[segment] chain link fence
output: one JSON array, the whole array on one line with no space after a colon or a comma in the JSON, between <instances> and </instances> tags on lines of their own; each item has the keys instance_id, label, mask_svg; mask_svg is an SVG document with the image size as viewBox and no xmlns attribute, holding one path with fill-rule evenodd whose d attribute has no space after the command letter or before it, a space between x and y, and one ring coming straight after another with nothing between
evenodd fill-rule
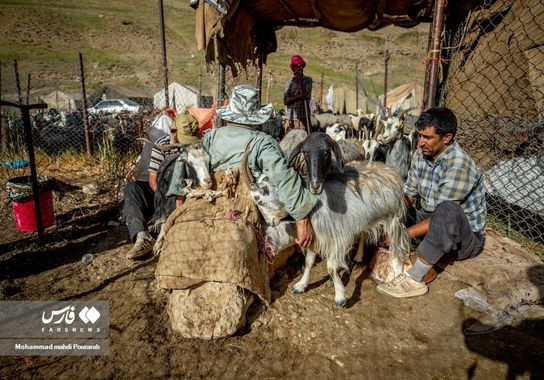
<instances>
[{"instance_id":1,"label":"chain link fence","mask_svg":"<svg viewBox=\"0 0 544 380\"><path fill-rule=\"evenodd\" d=\"M452 109L457 115L460 128L457 139L463 147L474 159L481 168L485 175L489 213L510 228L516 229L533 240L544 241L544 7L541 1L502 1L484 1L483 5L469 14L456 31L444 34L446 79L443 83L443 89L440 103Z\"/></svg>"},{"instance_id":2,"label":"chain link fence","mask_svg":"<svg viewBox=\"0 0 544 380\"><path fill-rule=\"evenodd\" d=\"M32 145L38 177L41 218L47 242L73 239L91 231L88 227L92 224L118 225L126 175L135 162L143 144L136 138L147 137L149 129L164 107L164 90L148 96L134 96L134 92L127 94L104 85L86 98L89 109L103 101L105 106L120 99L130 104L135 101L138 111L89 112L86 124L81 110L83 106L77 96L58 90L46 95L30 95L30 103L46 103L50 108L30 111ZM31 182L31 158L21 111L18 107L3 105L0 112L0 228L3 232L0 236L0 252L7 252L20 245L31 243L36 240L37 220ZM172 82L169 87L169 105L182 114L191 106L209 108L214 98L196 86L182 85ZM5 89L1 97L19 105L18 96L6 96ZM214 83L214 73L206 73L205 84ZM2 72L4 79L9 72L5 65Z\"/></svg>"}]
</instances>

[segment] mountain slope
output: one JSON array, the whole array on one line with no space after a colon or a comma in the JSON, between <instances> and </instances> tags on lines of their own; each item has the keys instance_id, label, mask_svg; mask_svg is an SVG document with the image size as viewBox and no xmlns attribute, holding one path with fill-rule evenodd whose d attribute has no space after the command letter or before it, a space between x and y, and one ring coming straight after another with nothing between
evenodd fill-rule
<instances>
[{"instance_id":1,"label":"mountain slope","mask_svg":"<svg viewBox=\"0 0 544 380\"><path fill-rule=\"evenodd\" d=\"M161 46L159 25L158 2L147 0L90 0L82 2L78 0L3 0L0 4L0 52L2 80L2 94L13 95L16 90L13 65L13 60L17 58L23 92L26 87L28 73L31 73L31 88L33 93L44 93L56 88L68 91L79 91L78 51L83 54L88 91L105 84L136 88L150 94L160 89L163 83ZM428 25L421 25L411 30L391 27L376 32L364 31L350 34L315 28L284 28L278 31L278 52L271 55L264 70L263 87L267 84L269 71L273 76L270 89L270 100L280 104L283 86L290 74L288 64L291 54L301 54L308 63L306 72L314 78L314 88L318 87L322 72L324 88L333 83L354 85L355 66L358 62L366 91L377 93L383 92L383 52L386 41L391 57L389 64L389 87L415 80L421 82L424 68L423 58L426 46ZM201 74L203 92L214 93L215 79L205 66L202 52L197 52L194 36L194 11L185 0L164 0L169 80L198 86ZM246 81L254 81L250 75Z\"/></svg>"}]
</instances>

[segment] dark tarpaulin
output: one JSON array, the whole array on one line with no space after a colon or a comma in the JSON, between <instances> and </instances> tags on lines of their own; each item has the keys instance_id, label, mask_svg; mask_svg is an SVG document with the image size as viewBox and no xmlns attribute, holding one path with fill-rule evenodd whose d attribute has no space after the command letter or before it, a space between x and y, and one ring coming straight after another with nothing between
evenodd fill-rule
<instances>
[{"instance_id":1,"label":"dark tarpaulin","mask_svg":"<svg viewBox=\"0 0 544 380\"><path fill-rule=\"evenodd\" d=\"M365 29L375 30L391 24L406 27L412 27L423 21L431 21L433 0L263 0L191 0L191 4L196 10L196 36L198 47L206 52L206 61L223 63L232 67L239 66L244 67L256 61L262 52L264 59L277 48L275 30L287 25L306 27L322 27L338 31L353 32Z\"/></svg>"}]
</instances>

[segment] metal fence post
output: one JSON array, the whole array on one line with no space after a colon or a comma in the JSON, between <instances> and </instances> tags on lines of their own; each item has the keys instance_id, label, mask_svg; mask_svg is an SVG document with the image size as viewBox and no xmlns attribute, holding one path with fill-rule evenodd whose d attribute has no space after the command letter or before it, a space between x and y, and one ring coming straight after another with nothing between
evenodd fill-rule
<instances>
[{"instance_id":1,"label":"metal fence post","mask_svg":"<svg viewBox=\"0 0 544 380\"><path fill-rule=\"evenodd\" d=\"M444 22L444 17L446 2L446 0L435 0L434 13L432 27L433 30L432 35L432 46L428 53L428 60L427 65L429 74L425 84L424 95L425 102L423 109L425 110L434 106L436 95L438 76L439 62L441 54L441 39Z\"/></svg>"},{"instance_id":2,"label":"metal fence post","mask_svg":"<svg viewBox=\"0 0 544 380\"><path fill-rule=\"evenodd\" d=\"M23 104L19 75L18 64L16 59L14 59L13 63L14 67L15 77L17 92L18 96L19 104Z\"/></svg>"},{"instance_id":3,"label":"metal fence post","mask_svg":"<svg viewBox=\"0 0 544 380\"><path fill-rule=\"evenodd\" d=\"M47 108L46 104L25 105L21 104L16 104L4 101L0 101L0 104L2 104L15 107L20 109L22 116L26 142L29 157L29 161L31 172L31 179L33 194L37 231L39 242L43 244L44 238L44 229L41 216L41 212L39 194L39 190L35 158L32 134L32 130L30 116L30 109L42 109Z\"/></svg>"},{"instance_id":4,"label":"metal fence post","mask_svg":"<svg viewBox=\"0 0 544 380\"><path fill-rule=\"evenodd\" d=\"M225 98L225 65L223 64L219 64L218 67L217 90L217 98L218 106L222 105ZM219 126L223 126L223 121L221 118L217 117L216 121L216 125Z\"/></svg>"},{"instance_id":5,"label":"metal fence post","mask_svg":"<svg viewBox=\"0 0 544 380\"><path fill-rule=\"evenodd\" d=\"M159 0L159 4L160 26L161 39L162 55L163 70L164 78L165 100L165 108L169 108L169 101L168 78L168 71L166 51L165 31L164 18L163 0Z\"/></svg>"},{"instance_id":6,"label":"metal fence post","mask_svg":"<svg viewBox=\"0 0 544 380\"><path fill-rule=\"evenodd\" d=\"M87 110L87 103L85 83L83 63L82 55L83 54L79 53L79 61L80 77L81 85L82 107L82 111L84 127L86 148L87 157L90 158L92 153L91 148L90 136L89 131L89 124Z\"/></svg>"}]
</instances>

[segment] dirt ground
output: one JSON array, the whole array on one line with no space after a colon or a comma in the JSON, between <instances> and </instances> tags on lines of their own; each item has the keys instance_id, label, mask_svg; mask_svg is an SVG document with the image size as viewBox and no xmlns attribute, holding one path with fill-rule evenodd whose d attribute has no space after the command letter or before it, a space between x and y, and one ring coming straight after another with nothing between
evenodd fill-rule
<instances>
[{"instance_id":1,"label":"dirt ground","mask_svg":"<svg viewBox=\"0 0 544 380\"><path fill-rule=\"evenodd\" d=\"M81 357L0 357L0 378L248 378L264 378L454 379L544 378L544 321L530 321L517 328L508 328L486 335L465 337L461 326L482 315L465 307L452 294L466 286L444 271L431 285L429 294L423 297L401 300L388 298L378 293L364 266L355 267L350 275L344 274L349 300L346 308L334 308L334 291L323 262L318 263L313 271L308 291L301 295L293 295L289 289L300 276L300 260L292 258L285 269L272 281L273 301L269 309L259 305L251 306L247 325L234 337L212 341L183 339L171 329L166 311L167 296L157 289L154 273L156 257L136 263L125 259L124 253L130 248L125 227L108 225L116 216L116 209L98 213L68 239L52 234L53 240L46 249L33 245L0 253L0 300L107 300L110 306L110 353L105 356ZM95 256L91 263L82 263L80 257L88 252Z\"/></svg>"}]
</instances>

